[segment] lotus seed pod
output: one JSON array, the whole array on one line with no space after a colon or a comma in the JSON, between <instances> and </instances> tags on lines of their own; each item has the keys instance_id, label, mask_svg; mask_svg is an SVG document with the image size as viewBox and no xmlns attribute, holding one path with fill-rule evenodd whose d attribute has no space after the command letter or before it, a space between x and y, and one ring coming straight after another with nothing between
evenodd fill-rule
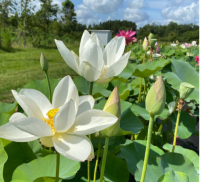
<instances>
[{"instance_id":1,"label":"lotus seed pod","mask_svg":"<svg viewBox=\"0 0 200 182\"><path fill-rule=\"evenodd\" d=\"M180 85L180 98L182 99L186 99L193 91L195 87L195 86L192 85L188 83L184 82L183 81Z\"/></svg>"},{"instance_id":2,"label":"lotus seed pod","mask_svg":"<svg viewBox=\"0 0 200 182\"><path fill-rule=\"evenodd\" d=\"M154 34L150 33L149 36L149 40L152 39L154 39L155 35L154 37ZM155 45L155 44L154 43L154 45Z\"/></svg>"},{"instance_id":3,"label":"lotus seed pod","mask_svg":"<svg viewBox=\"0 0 200 182\"><path fill-rule=\"evenodd\" d=\"M164 83L162 79L162 76L159 76L159 78L157 80L150 89L146 97L146 109L150 114L151 112L153 116L161 114L165 106L166 98L166 94L165 87Z\"/></svg>"},{"instance_id":4,"label":"lotus seed pod","mask_svg":"<svg viewBox=\"0 0 200 182\"><path fill-rule=\"evenodd\" d=\"M105 105L103 110L112 114L118 118L118 121L113 125L101 131L101 134L104 136L110 137L115 136L120 132L120 126L121 112L121 108L119 95L117 87L115 87L113 91L109 97Z\"/></svg>"},{"instance_id":5,"label":"lotus seed pod","mask_svg":"<svg viewBox=\"0 0 200 182\"><path fill-rule=\"evenodd\" d=\"M156 51L156 53L160 54L160 48L161 47L157 46Z\"/></svg>"},{"instance_id":6,"label":"lotus seed pod","mask_svg":"<svg viewBox=\"0 0 200 182\"><path fill-rule=\"evenodd\" d=\"M148 41L146 37L145 36L143 43L143 50L146 50L148 46Z\"/></svg>"},{"instance_id":7,"label":"lotus seed pod","mask_svg":"<svg viewBox=\"0 0 200 182\"><path fill-rule=\"evenodd\" d=\"M150 47L152 47L152 49L157 41L157 39L150 39L149 42L150 43Z\"/></svg>"},{"instance_id":8,"label":"lotus seed pod","mask_svg":"<svg viewBox=\"0 0 200 182\"><path fill-rule=\"evenodd\" d=\"M49 64L48 66L48 61L47 60L43 54L44 53L41 53L40 62L40 63L42 70L46 72L47 70L48 72Z\"/></svg>"}]
</instances>

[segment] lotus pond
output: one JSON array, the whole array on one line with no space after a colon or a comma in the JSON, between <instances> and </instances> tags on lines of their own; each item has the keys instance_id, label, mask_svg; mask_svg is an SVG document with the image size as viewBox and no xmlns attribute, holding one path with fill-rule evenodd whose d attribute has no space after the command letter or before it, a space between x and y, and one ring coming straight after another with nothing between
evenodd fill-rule
<instances>
[{"instance_id":1,"label":"lotus pond","mask_svg":"<svg viewBox=\"0 0 200 182\"><path fill-rule=\"evenodd\" d=\"M199 163L198 146L191 141L199 138L199 132L196 128L199 118L199 47L195 43L182 45L177 42L171 46L160 44L151 33L147 41L146 37L143 43L128 44L123 36L115 37L104 47L98 36L84 31L80 44L78 55L68 49L62 41L55 40L59 52L67 65L73 69L78 75L73 79L68 75L60 79L48 78L49 63L44 54L37 56L46 79L40 80L33 80L22 87L11 91L16 101L12 103L0 103L0 182L56 182L60 181L87 182L199 182ZM129 35L135 35L130 30Z\"/></svg>"}]
</instances>

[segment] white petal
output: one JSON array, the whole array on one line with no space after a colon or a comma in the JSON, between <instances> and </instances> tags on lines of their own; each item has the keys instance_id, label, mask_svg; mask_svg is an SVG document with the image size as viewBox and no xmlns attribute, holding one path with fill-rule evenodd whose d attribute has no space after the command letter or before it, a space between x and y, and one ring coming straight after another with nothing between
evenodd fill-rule
<instances>
[{"instance_id":1,"label":"white petal","mask_svg":"<svg viewBox=\"0 0 200 182\"><path fill-rule=\"evenodd\" d=\"M101 49L99 45L92 43L94 44L88 45L90 46L85 47L81 55L81 62L87 62L92 66L96 68L97 70L101 71L103 67L103 54Z\"/></svg>"},{"instance_id":2,"label":"white petal","mask_svg":"<svg viewBox=\"0 0 200 182\"><path fill-rule=\"evenodd\" d=\"M75 120L76 113L75 108L75 104L73 100L71 100L65 104L56 114L54 117L54 127L57 133L58 132L64 132L68 130L73 124Z\"/></svg>"},{"instance_id":3,"label":"white petal","mask_svg":"<svg viewBox=\"0 0 200 182\"><path fill-rule=\"evenodd\" d=\"M87 80L90 82L96 81L100 76L101 75L101 71L97 70L97 68L92 66L90 63L86 62L81 62L80 65L80 70L81 76L82 76Z\"/></svg>"},{"instance_id":4,"label":"white petal","mask_svg":"<svg viewBox=\"0 0 200 182\"><path fill-rule=\"evenodd\" d=\"M33 117L41 119L43 118L43 116L42 112L37 104L29 97L19 94L14 90L12 90L12 93L14 97L18 103L22 108L26 114L30 117Z\"/></svg>"},{"instance_id":5,"label":"white petal","mask_svg":"<svg viewBox=\"0 0 200 182\"><path fill-rule=\"evenodd\" d=\"M21 118L19 119L15 117L16 118L11 117L10 120L10 121L13 125L19 129L32 135L40 137L47 136L52 136L53 134L51 129L48 125L47 123L46 123L42 120L36 118L30 117Z\"/></svg>"},{"instance_id":6,"label":"white petal","mask_svg":"<svg viewBox=\"0 0 200 182\"><path fill-rule=\"evenodd\" d=\"M88 46L92 45L93 43L92 39L90 37L85 44L82 51L81 55L79 56L82 56L82 52L83 54L85 48Z\"/></svg>"},{"instance_id":7,"label":"white petal","mask_svg":"<svg viewBox=\"0 0 200 182\"><path fill-rule=\"evenodd\" d=\"M118 38L116 37L114 37L106 46L103 53L103 58L104 62L107 67L111 66L115 61L116 51L118 42Z\"/></svg>"},{"instance_id":8,"label":"white petal","mask_svg":"<svg viewBox=\"0 0 200 182\"><path fill-rule=\"evenodd\" d=\"M45 95L38 91L33 89L22 89L19 94L24 95L30 98L35 101L36 104L38 105L44 116L46 115L48 111L52 109L52 106L50 102Z\"/></svg>"},{"instance_id":9,"label":"white petal","mask_svg":"<svg viewBox=\"0 0 200 182\"><path fill-rule=\"evenodd\" d=\"M85 30L81 38L79 50L79 57L81 55L85 45L88 40L91 36L89 32L86 30Z\"/></svg>"},{"instance_id":10,"label":"white petal","mask_svg":"<svg viewBox=\"0 0 200 182\"><path fill-rule=\"evenodd\" d=\"M92 158L93 160L95 156L94 151L94 150L91 140L86 136L82 135L81 137L87 140L91 145L91 152L87 159L88 161L92 161Z\"/></svg>"},{"instance_id":11,"label":"white petal","mask_svg":"<svg viewBox=\"0 0 200 182\"><path fill-rule=\"evenodd\" d=\"M40 138L40 141L44 146L49 147L53 147L54 146L53 143L52 136L46 136L48 137L44 137Z\"/></svg>"},{"instance_id":12,"label":"white petal","mask_svg":"<svg viewBox=\"0 0 200 182\"><path fill-rule=\"evenodd\" d=\"M60 108L66 103L70 100L72 99L73 100L75 104L76 112L77 114L79 100L78 91L73 81L70 76L67 76L60 80L60 81L56 87L54 91L53 96L52 102L53 108Z\"/></svg>"},{"instance_id":13,"label":"white petal","mask_svg":"<svg viewBox=\"0 0 200 182\"><path fill-rule=\"evenodd\" d=\"M94 102L95 104L94 98L90 95L86 95L88 96L80 96L79 99L79 104L78 111L76 115L77 116L82 113L88 110L91 110L94 106Z\"/></svg>"},{"instance_id":14,"label":"white petal","mask_svg":"<svg viewBox=\"0 0 200 182\"><path fill-rule=\"evenodd\" d=\"M88 140L81 136L71 135L64 133L60 134L58 134L54 135L53 140L54 146L57 151L62 155L70 159L78 161L84 161L87 159L91 152L91 145L89 141L88 143Z\"/></svg>"},{"instance_id":15,"label":"white petal","mask_svg":"<svg viewBox=\"0 0 200 182\"><path fill-rule=\"evenodd\" d=\"M94 33L92 33L91 36L91 38L93 42L94 43L101 47L103 53L104 48L103 41L102 43L101 39L98 37L99 36Z\"/></svg>"},{"instance_id":16,"label":"white petal","mask_svg":"<svg viewBox=\"0 0 200 182\"><path fill-rule=\"evenodd\" d=\"M116 50L115 62L119 60L124 52L125 47L126 43L125 41L125 37L121 36L122 37L118 37L117 49Z\"/></svg>"},{"instance_id":17,"label":"white petal","mask_svg":"<svg viewBox=\"0 0 200 182\"><path fill-rule=\"evenodd\" d=\"M111 77L116 76L118 75L123 71L126 66L128 62L129 57L131 53L131 51L128 52L124 55L116 62L111 66L108 68L104 76L102 77L105 78L113 78Z\"/></svg>"},{"instance_id":18,"label":"white petal","mask_svg":"<svg viewBox=\"0 0 200 182\"><path fill-rule=\"evenodd\" d=\"M79 74L79 70L77 61L76 60L70 50L66 47L62 41L56 40L55 41L55 42L60 53L63 58L69 67L71 67L75 72Z\"/></svg>"},{"instance_id":19,"label":"white petal","mask_svg":"<svg viewBox=\"0 0 200 182\"><path fill-rule=\"evenodd\" d=\"M71 50L71 52L73 55L76 61L78 66L80 65L80 61L78 56L75 52Z\"/></svg>"},{"instance_id":20,"label":"white petal","mask_svg":"<svg viewBox=\"0 0 200 182\"><path fill-rule=\"evenodd\" d=\"M27 142L35 140L39 138L40 137L35 136L20 130L13 125L11 124L13 123L9 122L7 123L2 126L0 126L0 138L3 138L11 141L20 142Z\"/></svg>"},{"instance_id":21,"label":"white petal","mask_svg":"<svg viewBox=\"0 0 200 182\"><path fill-rule=\"evenodd\" d=\"M66 132L69 133L80 135L86 135L94 133L104 129L114 124L118 119L118 118L111 114L107 112L99 110L89 110L79 115L75 120L74 125Z\"/></svg>"},{"instance_id":22,"label":"white petal","mask_svg":"<svg viewBox=\"0 0 200 182\"><path fill-rule=\"evenodd\" d=\"M102 78L104 77L100 78L97 80L96 79L96 83L103 84L105 84L111 81L113 79L111 78Z\"/></svg>"}]
</instances>

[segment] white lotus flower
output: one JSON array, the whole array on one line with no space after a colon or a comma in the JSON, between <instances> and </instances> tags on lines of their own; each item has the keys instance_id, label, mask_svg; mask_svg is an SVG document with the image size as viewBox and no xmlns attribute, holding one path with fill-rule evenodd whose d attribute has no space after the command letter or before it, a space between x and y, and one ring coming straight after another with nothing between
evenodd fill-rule
<instances>
[{"instance_id":1,"label":"white lotus flower","mask_svg":"<svg viewBox=\"0 0 200 182\"><path fill-rule=\"evenodd\" d=\"M173 43L170 45L176 47L178 45L174 43Z\"/></svg>"},{"instance_id":2,"label":"white lotus flower","mask_svg":"<svg viewBox=\"0 0 200 182\"><path fill-rule=\"evenodd\" d=\"M196 41L192 41L192 46L197 46Z\"/></svg>"},{"instance_id":3,"label":"white lotus flower","mask_svg":"<svg viewBox=\"0 0 200 182\"><path fill-rule=\"evenodd\" d=\"M161 55L162 54L154 53L153 52L153 57L160 57ZM148 56L150 53L150 51L147 51Z\"/></svg>"},{"instance_id":4,"label":"white lotus flower","mask_svg":"<svg viewBox=\"0 0 200 182\"><path fill-rule=\"evenodd\" d=\"M78 74L82 76L87 80L91 82L95 81L102 84L109 82L112 78L112 77L116 76L121 73L128 63L128 59L130 55L131 51L130 51L122 56L125 48L125 37L115 37L106 45L105 50L102 42L96 34L90 34L86 29L82 36L79 49L79 58L72 50L72 52L66 47L62 41L55 40L56 44L61 55L67 64Z\"/></svg>"},{"instance_id":5,"label":"white lotus flower","mask_svg":"<svg viewBox=\"0 0 200 182\"><path fill-rule=\"evenodd\" d=\"M180 46L181 48L185 48L187 47L183 44L181 44Z\"/></svg>"},{"instance_id":6,"label":"white lotus flower","mask_svg":"<svg viewBox=\"0 0 200 182\"><path fill-rule=\"evenodd\" d=\"M54 90L52 104L49 101L41 92L33 89L22 89L19 94L14 90L12 91L13 95L28 117L21 113L14 113L10 118L10 122L7 123L0 127L0 137L9 140L19 142L26 142L35 140L39 138L42 144L48 147L54 147L62 155L73 160L82 161L87 160L85 159L91 160L94 156L93 148L91 142L86 135L88 135L104 129L114 124L119 119L112 114L99 110L92 110L94 104L94 100L92 96L83 96L79 97L77 89L72 80L68 75L62 79Z\"/></svg>"}]
</instances>

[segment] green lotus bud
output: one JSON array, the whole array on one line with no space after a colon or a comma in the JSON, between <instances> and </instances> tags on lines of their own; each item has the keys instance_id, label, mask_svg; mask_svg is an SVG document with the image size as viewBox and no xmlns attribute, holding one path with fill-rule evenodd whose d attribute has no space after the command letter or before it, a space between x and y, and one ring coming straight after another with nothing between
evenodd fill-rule
<instances>
[{"instance_id":1,"label":"green lotus bud","mask_svg":"<svg viewBox=\"0 0 200 182\"><path fill-rule=\"evenodd\" d=\"M195 87L195 86L192 85L188 83L184 82L183 81L180 85L180 98L182 99L186 99L193 91Z\"/></svg>"},{"instance_id":2,"label":"green lotus bud","mask_svg":"<svg viewBox=\"0 0 200 182\"><path fill-rule=\"evenodd\" d=\"M151 40L149 39L154 39L155 38L154 34L150 33L149 36L150 37L147 39Z\"/></svg>"},{"instance_id":3,"label":"green lotus bud","mask_svg":"<svg viewBox=\"0 0 200 182\"><path fill-rule=\"evenodd\" d=\"M46 72L46 70L47 72L49 67L48 62L46 58L43 54L42 52L40 58L40 63L42 70Z\"/></svg>"},{"instance_id":4,"label":"green lotus bud","mask_svg":"<svg viewBox=\"0 0 200 182\"><path fill-rule=\"evenodd\" d=\"M162 79L162 76L159 76L159 78L157 80L150 89L146 97L146 110L154 116L157 115L161 114L164 108L166 100L166 94L165 87L164 83Z\"/></svg>"},{"instance_id":5,"label":"green lotus bud","mask_svg":"<svg viewBox=\"0 0 200 182\"><path fill-rule=\"evenodd\" d=\"M143 43L143 50L146 50L148 46L148 41L146 37L145 36Z\"/></svg>"},{"instance_id":6,"label":"green lotus bud","mask_svg":"<svg viewBox=\"0 0 200 182\"><path fill-rule=\"evenodd\" d=\"M150 39L149 42L150 43L150 47L152 47L152 49L157 41L157 39Z\"/></svg>"},{"instance_id":7,"label":"green lotus bud","mask_svg":"<svg viewBox=\"0 0 200 182\"><path fill-rule=\"evenodd\" d=\"M113 91L109 97L105 105L103 110L110 113L114 115L118 118L118 121L113 125L101 131L101 134L104 136L110 137L115 136L120 132L120 125L121 113L121 109L120 100L117 87L115 87Z\"/></svg>"}]
</instances>

